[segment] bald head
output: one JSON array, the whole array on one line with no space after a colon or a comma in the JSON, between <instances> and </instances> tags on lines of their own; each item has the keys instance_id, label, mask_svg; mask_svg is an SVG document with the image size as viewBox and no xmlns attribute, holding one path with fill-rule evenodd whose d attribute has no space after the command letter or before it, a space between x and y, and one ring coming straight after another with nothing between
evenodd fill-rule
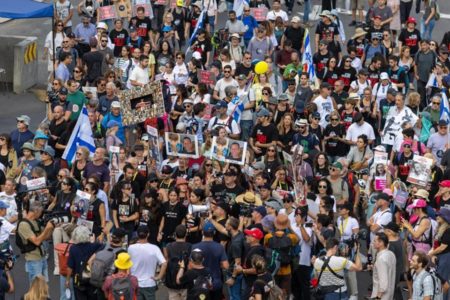
<instances>
[{"instance_id":1,"label":"bald head","mask_svg":"<svg viewBox=\"0 0 450 300\"><path fill-rule=\"evenodd\" d=\"M62 106L58 105L54 107L53 111L53 115L55 120L58 120L62 118L64 114L64 108Z\"/></svg>"}]
</instances>

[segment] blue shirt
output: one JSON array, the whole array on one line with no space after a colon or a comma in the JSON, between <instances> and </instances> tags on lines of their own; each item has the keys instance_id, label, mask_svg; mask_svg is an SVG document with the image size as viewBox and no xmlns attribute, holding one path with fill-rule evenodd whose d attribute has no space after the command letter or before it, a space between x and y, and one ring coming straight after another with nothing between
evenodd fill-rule
<instances>
[{"instance_id":1,"label":"blue shirt","mask_svg":"<svg viewBox=\"0 0 450 300\"><path fill-rule=\"evenodd\" d=\"M118 115L120 116L115 116L110 113L108 113L103 119L101 124L103 128L107 128L107 124L110 120L114 120L118 122L120 124L117 132L116 135L124 144L125 142L125 138L124 127L123 127L121 114Z\"/></svg>"},{"instance_id":2,"label":"blue shirt","mask_svg":"<svg viewBox=\"0 0 450 300\"><path fill-rule=\"evenodd\" d=\"M220 244L214 241L203 241L195 245L191 248L194 249L198 248L203 251L204 259L204 263L203 261L204 266L210 269L212 276L213 286L213 290L221 289L223 285L222 281L221 262L226 261L227 257L224 247Z\"/></svg>"},{"instance_id":3,"label":"blue shirt","mask_svg":"<svg viewBox=\"0 0 450 300\"><path fill-rule=\"evenodd\" d=\"M255 18L251 15L247 16L244 16L242 19L242 23L243 21L244 25L248 26L248 30L245 32L243 36L245 40L249 40L253 37L254 31L254 29L258 27L258 24Z\"/></svg>"},{"instance_id":4,"label":"blue shirt","mask_svg":"<svg viewBox=\"0 0 450 300\"><path fill-rule=\"evenodd\" d=\"M84 26L84 25L85 24L81 23L77 25L74 31L75 36L82 39L84 43L89 43L89 39L94 36L96 35L96 29L94 24L90 23L89 24L88 26Z\"/></svg>"},{"instance_id":5,"label":"blue shirt","mask_svg":"<svg viewBox=\"0 0 450 300\"><path fill-rule=\"evenodd\" d=\"M70 78L70 73L68 68L64 63L60 63L57 68L55 72L55 77L63 82L67 82Z\"/></svg>"},{"instance_id":6,"label":"blue shirt","mask_svg":"<svg viewBox=\"0 0 450 300\"><path fill-rule=\"evenodd\" d=\"M32 141L34 137L34 134L29 130L28 129L24 132L19 132L18 129L15 130L10 133L12 144L18 156L18 157L22 156L22 152L21 148L25 142Z\"/></svg>"}]
</instances>

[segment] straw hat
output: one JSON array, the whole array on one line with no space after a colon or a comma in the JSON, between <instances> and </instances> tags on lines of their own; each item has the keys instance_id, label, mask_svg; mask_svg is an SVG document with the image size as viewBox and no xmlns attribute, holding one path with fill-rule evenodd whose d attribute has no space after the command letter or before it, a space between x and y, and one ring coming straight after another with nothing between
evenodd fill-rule
<instances>
[{"instance_id":1,"label":"straw hat","mask_svg":"<svg viewBox=\"0 0 450 300\"><path fill-rule=\"evenodd\" d=\"M252 192L249 191L236 197L235 201L237 202L235 203L252 204L250 205L260 206L262 205L262 201L259 196Z\"/></svg>"},{"instance_id":2,"label":"straw hat","mask_svg":"<svg viewBox=\"0 0 450 300\"><path fill-rule=\"evenodd\" d=\"M357 29L356 27L355 33L352 37L351 39L355 39L362 36L366 35L368 33L362 28L358 27Z\"/></svg>"}]
</instances>

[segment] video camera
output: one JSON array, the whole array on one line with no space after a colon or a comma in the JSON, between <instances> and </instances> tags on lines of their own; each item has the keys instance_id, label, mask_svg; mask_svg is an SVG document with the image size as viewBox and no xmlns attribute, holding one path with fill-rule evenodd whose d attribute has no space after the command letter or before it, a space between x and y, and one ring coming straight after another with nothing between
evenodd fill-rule
<instances>
[{"instance_id":1,"label":"video camera","mask_svg":"<svg viewBox=\"0 0 450 300\"><path fill-rule=\"evenodd\" d=\"M366 240L367 238L368 233L366 229L362 229L357 233L352 234L351 238L344 241L339 245L339 252L340 256L346 257L350 257L353 251L352 250L356 248L357 245L359 245L359 240Z\"/></svg>"},{"instance_id":2,"label":"video camera","mask_svg":"<svg viewBox=\"0 0 450 300\"><path fill-rule=\"evenodd\" d=\"M12 270L13 267L16 260L16 258L12 250L10 249L4 249L0 251L0 270Z\"/></svg>"},{"instance_id":3,"label":"video camera","mask_svg":"<svg viewBox=\"0 0 450 300\"><path fill-rule=\"evenodd\" d=\"M70 222L70 217L69 217L67 212L58 212L48 211L44 211L43 215L42 216L42 223L45 227L47 223L50 222L54 225L56 225L62 223L66 223Z\"/></svg>"},{"instance_id":4,"label":"video camera","mask_svg":"<svg viewBox=\"0 0 450 300\"><path fill-rule=\"evenodd\" d=\"M255 207L255 205L251 204L245 204L241 203L240 206L239 216L247 217L251 217L251 214Z\"/></svg>"}]
</instances>

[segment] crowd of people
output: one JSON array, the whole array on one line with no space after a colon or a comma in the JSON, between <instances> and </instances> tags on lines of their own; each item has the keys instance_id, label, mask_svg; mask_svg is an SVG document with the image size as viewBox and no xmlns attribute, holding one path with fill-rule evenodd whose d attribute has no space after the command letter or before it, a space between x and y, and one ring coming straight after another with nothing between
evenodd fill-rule
<instances>
[{"instance_id":1,"label":"crowd of people","mask_svg":"<svg viewBox=\"0 0 450 300\"><path fill-rule=\"evenodd\" d=\"M450 156L449 141L450 31L438 42L432 30L440 18L439 2L432 0L417 1L418 20L411 15L413 1L371 0L364 18L362 0L351 0L353 35L346 31L335 9L337 1L323 0L320 17L315 25L308 19L312 1L258 1L205 1L89 0L55 0L55 23L45 42L44 58L48 61L49 84L46 119L40 123L24 113L16 118L18 127L9 134L0 134L0 297L14 291L12 243L21 250L30 288L24 300L48 299L48 273L60 277L59 299L156 299L156 293L170 299L279 299L449 299L450 251ZM292 13L295 4L304 6L303 20ZM358 289L360 278L369 278L369 291ZM133 100L129 98L145 90L158 91ZM219 14L228 15L225 25L220 27ZM93 139L95 146L79 142ZM144 116L145 120L134 121L133 116ZM76 24L74 15L79 14L81 22Z\"/></svg>"}]
</instances>

